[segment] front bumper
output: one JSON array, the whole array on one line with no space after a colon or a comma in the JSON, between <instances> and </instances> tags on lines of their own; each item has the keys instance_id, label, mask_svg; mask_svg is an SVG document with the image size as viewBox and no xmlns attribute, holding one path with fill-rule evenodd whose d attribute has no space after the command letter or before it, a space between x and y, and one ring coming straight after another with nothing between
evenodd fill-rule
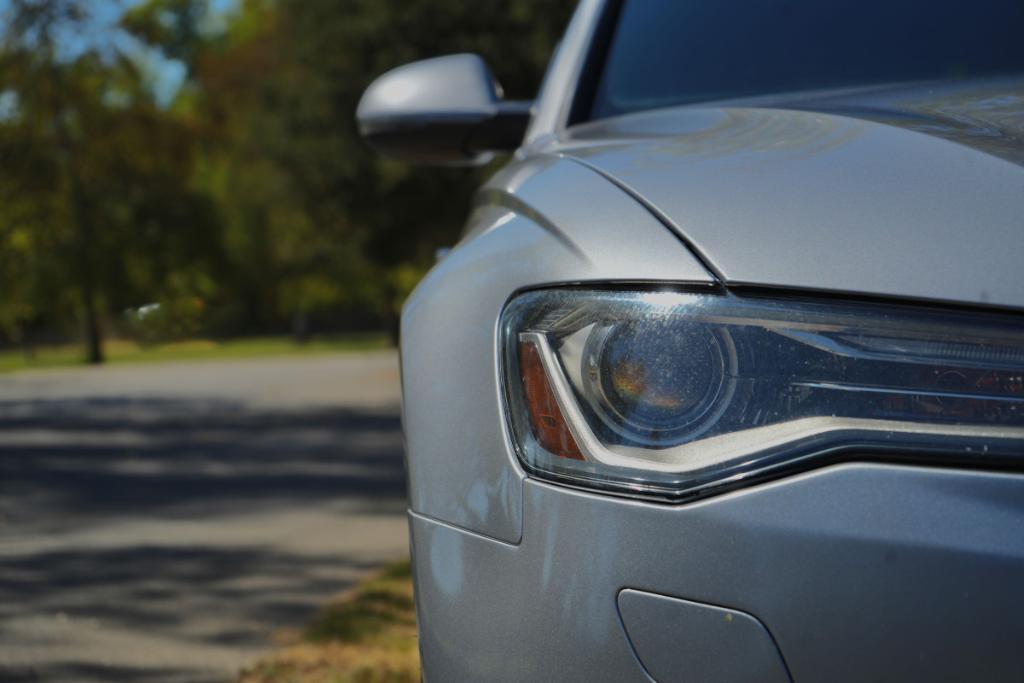
<instances>
[{"instance_id":1,"label":"front bumper","mask_svg":"<svg viewBox=\"0 0 1024 683\"><path fill-rule=\"evenodd\" d=\"M649 624L631 634L649 642L630 644L619 613L618 595L627 588L725 608L760 621L782 655L784 675L797 681L1024 680L1024 492L1024 475L875 464L838 465L683 506L642 503L570 490L528 479L524 487L522 540L515 546L410 513L418 612L425 678L429 681L535 680L650 681L636 653L664 646L650 641L663 631L676 650L657 659L660 677L701 680L680 622ZM699 652L711 660L752 657L757 648L736 647L737 639L702 638Z\"/></svg>"}]
</instances>

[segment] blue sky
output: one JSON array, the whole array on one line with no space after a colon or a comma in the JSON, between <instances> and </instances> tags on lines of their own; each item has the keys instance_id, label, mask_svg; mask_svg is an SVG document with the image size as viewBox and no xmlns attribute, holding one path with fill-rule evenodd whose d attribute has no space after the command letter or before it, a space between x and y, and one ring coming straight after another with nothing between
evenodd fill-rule
<instances>
[{"instance_id":1,"label":"blue sky","mask_svg":"<svg viewBox=\"0 0 1024 683\"><path fill-rule=\"evenodd\" d=\"M108 49L112 48L132 55L152 79L154 91L159 102L164 105L170 102L182 84L185 74L184 65L177 61L165 58L159 51L149 49L116 29L117 22L126 10L141 3L143 0L90 0L85 4L89 10L88 31L69 33L61 41L61 53L70 58L90 48ZM239 0L207 0L210 8L210 21L214 24L237 6ZM10 6L9 0L0 0L0 22Z\"/></svg>"}]
</instances>

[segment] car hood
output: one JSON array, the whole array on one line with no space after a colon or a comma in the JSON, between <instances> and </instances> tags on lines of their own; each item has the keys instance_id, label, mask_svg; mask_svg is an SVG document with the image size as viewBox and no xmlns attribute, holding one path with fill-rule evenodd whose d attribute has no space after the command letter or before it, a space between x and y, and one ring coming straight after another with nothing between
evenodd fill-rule
<instances>
[{"instance_id":1,"label":"car hood","mask_svg":"<svg viewBox=\"0 0 1024 683\"><path fill-rule=\"evenodd\" d=\"M793 97L786 101L737 102L721 106L690 106L631 115L578 127L561 143L560 151L609 177L662 217L726 284L827 291L1024 308L1024 77L940 86L928 84Z\"/></svg>"}]
</instances>

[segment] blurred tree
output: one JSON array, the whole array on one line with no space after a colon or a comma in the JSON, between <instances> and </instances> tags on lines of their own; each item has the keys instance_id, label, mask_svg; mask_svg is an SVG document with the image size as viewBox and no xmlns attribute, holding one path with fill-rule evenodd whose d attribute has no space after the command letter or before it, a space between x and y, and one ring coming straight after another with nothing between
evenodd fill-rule
<instances>
[{"instance_id":1,"label":"blurred tree","mask_svg":"<svg viewBox=\"0 0 1024 683\"><path fill-rule=\"evenodd\" d=\"M198 61L191 106L212 128L211 144L206 147L200 171L201 180L223 208L232 279L245 287L239 299L245 303L245 316L250 325L263 327L280 317L291 320L294 335L301 341L309 332L308 316L339 305L373 307L374 281L360 236L349 219L344 203L318 201L304 190L304 178L295 171L295 153L290 147L292 113L286 98L288 91L308 79L297 69L285 37L279 30L279 14L272 4L253 2L244 4L217 45L209 45Z\"/></svg>"},{"instance_id":2,"label":"blurred tree","mask_svg":"<svg viewBox=\"0 0 1024 683\"><path fill-rule=\"evenodd\" d=\"M456 240L472 193L486 170L418 169L376 157L357 136L353 112L363 90L379 73L413 60L466 50L484 55L511 97L531 98L575 0L514 0L475 3L447 0L239 0L230 10L212 11L207 0L80 0L5 0L0 53L0 203L0 334L22 340L30 327L75 318L83 325L90 361L102 360L101 329L114 312L155 302L227 330L268 330L290 323L296 338L305 338L315 316L343 310L369 310L394 331L401 301L434 259L435 250ZM183 75L180 88L165 89L160 75L175 70ZM198 331L199 321L163 325L170 330Z\"/></svg>"},{"instance_id":3,"label":"blurred tree","mask_svg":"<svg viewBox=\"0 0 1024 683\"><path fill-rule=\"evenodd\" d=\"M0 153L5 163L0 188L0 234L6 237L5 259L18 261L5 277L19 280L12 289L19 297L5 303L7 328L21 328L42 312L57 320L73 310L83 325L89 363L102 362L102 321L108 312L158 296L171 274L199 267L217 248L213 204L189 188L194 125L158 107L151 85L115 36L96 39L95 4L81 0L9 0L0 51L0 80L8 105L0 119Z\"/></svg>"},{"instance_id":4,"label":"blurred tree","mask_svg":"<svg viewBox=\"0 0 1024 683\"><path fill-rule=\"evenodd\" d=\"M293 225L261 221L270 235L302 225L301 250L276 252L289 294L277 303L299 311L344 300L378 308L389 329L397 330L397 309L413 281L431 265L437 247L455 242L481 172L463 169L418 169L377 157L364 146L355 128L354 111L364 89L378 74L408 61L460 51L479 52L492 64L511 97L533 97L553 47L575 3L570 0L511 0L507 2L464 3L458 0L419 2L400 0L246 0L235 17L226 43L199 59L198 84L207 115L225 122L237 137L231 153L245 151L243 165L250 170L255 159L272 166L297 220ZM281 205L281 195L273 193L250 194ZM340 291L328 294L330 282Z\"/></svg>"},{"instance_id":5,"label":"blurred tree","mask_svg":"<svg viewBox=\"0 0 1024 683\"><path fill-rule=\"evenodd\" d=\"M487 60L511 97L533 98L554 45L574 4L563 0L518 0L472 3L451 0L427 2L356 0L345 3L343 12L330 0L279 0L284 19L281 28L306 79L303 83L292 82L284 97L289 102L290 134L286 151L312 202L344 203L346 213L362 228L369 258L384 274L411 262L424 269L432 263L436 247L453 243L461 229L471 194L481 179L479 171L450 169L422 169L384 160L368 152L357 136L353 114L363 90L380 73L410 61L456 52L478 52ZM383 276L385 302L395 299L394 277Z\"/></svg>"}]
</instances>

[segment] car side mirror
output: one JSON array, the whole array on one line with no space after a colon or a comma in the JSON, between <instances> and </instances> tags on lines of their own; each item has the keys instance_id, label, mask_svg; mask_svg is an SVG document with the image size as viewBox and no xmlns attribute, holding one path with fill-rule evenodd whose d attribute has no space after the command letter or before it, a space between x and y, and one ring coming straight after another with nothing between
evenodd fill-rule
<instances>
[{"instance_id":1,"label":"car side mirror","mask_svg":"<svg viewBox=\"0 0 1024 683\"><path fill-rule=\"evenodd\" d=\"M385 155L413 163L447 165L478 165L488 162L494 152L511 152L520 146L530 120L532 102L503 101L500 87L484 61L476 54L457 54L407 64L381 75L365 91L359 103L356 114L360 133L372 146Z\"/></svg>"}]
</instances>

